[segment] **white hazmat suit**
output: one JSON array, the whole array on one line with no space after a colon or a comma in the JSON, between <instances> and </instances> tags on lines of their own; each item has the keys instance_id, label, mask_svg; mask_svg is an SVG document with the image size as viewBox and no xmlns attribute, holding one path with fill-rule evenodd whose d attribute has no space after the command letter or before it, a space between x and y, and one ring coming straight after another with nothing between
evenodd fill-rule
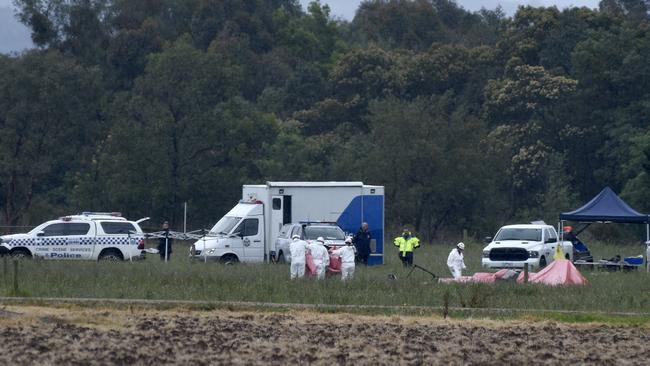
<instances>
[{"instance_id":1,"label":"white hazmat suit","mask_svg":"<svg viewBox=\"0 0 650 366\"><path fill-rule=\"evenodd\" d=\"M304 241L297 238L294 238L289 247L291 255L290 276L291 279L298 278L303 278L305 275L306 257L307 243Z\"/></svg>"},{"instance_id":2,"label":"white hazmat suit","mask_svg":"<svg viewBox=\"0 0 650 366\"><path fill-rule=\"evenodd\" d=\"M316 267L317 279L325 279L326 269L329 264L329 254L323 243L319 241L315 241L308 245L308 248L312 256L313 261Z\"/></svg>"},{"instance_id":3,"label":"white hazmat suit","mask_svg":"<svg viewBox=\"0 0 650 366\"><path fill-rule=\"evenodd\" d=\"M332 250L332 254L337 255L341 257L341 266L342 282L353 278L354 273L355 269L355 255L354 246L347 245L333 251Z\"/></svg>"},{"instance_id":4,"label":"white hazmat suit","mask_svg":"<svg viewBox=\"0 0 650 366\"><path fill-rule=\"evenodd\" d=\"M454 248L450 253L447 260L447 264L454 279L459 279L461 276L462 270L466 268L464 261L464 257L462 252L458 248Z\"/></svg>"}]
</instances>

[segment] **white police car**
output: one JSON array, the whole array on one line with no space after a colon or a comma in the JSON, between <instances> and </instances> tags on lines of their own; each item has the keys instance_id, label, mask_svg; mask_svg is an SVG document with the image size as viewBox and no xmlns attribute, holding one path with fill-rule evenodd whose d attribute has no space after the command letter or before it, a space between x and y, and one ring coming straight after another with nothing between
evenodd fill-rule
<instances>
[{"instance_id":1,"label":"white police car","mask_svg":"<svg viewBox=\"0 0 650 366\"><path fill-rule=\"evenodd\" d=\"M19 258L28 258L37 257L47 259L108 260L129 260L140 259L144 254L144 235L139 225L142 220L136 221L129 221L122 217L120 213L105 213L85 212L78 215L67 216L43 223L27 233L1 236L0 255L9 255Z\"/></svg>"}]
</instances>

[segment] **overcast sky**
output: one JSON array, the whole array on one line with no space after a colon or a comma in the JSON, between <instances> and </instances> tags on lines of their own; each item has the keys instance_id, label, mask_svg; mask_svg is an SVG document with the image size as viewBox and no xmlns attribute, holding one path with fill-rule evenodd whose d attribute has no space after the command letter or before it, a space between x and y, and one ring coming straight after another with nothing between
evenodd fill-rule
<instances>
[{"instance_id":1,"label":"overcast sky","mask_svg":"<svg viewBox=\"0 0 650 366\"><path fill-rule=\"evenodd\" d=\"M500 5L508 15L512 15L516 10L518 5L547 6L556 6L561 9L567 7L581 7L585 6L591 8L597 8L599 0L456 0L456 2L467 10L476 11L482 8L493 9ZM321 3L329 5L332 10L333 15L341 17L350 20L354 17L355 11L362 0L321 0ZM300 0L304 9L311 0Z\"/></svg>"},{"instance_id":2,"label":"overcast sky","mask_svg":"<svg viewBox=\"0 0 650 366\"><path fill-rule=\"evenodd\" d=\"M6 53L14 51L19 51L31 47L30 31L13 17L13 9L12 0L0 0L0 53ZM466 9L472 11L480 10L481 8L494 9L500 4L507 15L513 15L519 5L546 6L555 6L562 8L573 6L597 8L599 1L595 0L457 0L457 3ZM329 5L333 16L342 18L351 21L358 6L362 0L321 0L321 3ZM300 0L305 9L311 0Z\"/></svg>"}]
</instances>

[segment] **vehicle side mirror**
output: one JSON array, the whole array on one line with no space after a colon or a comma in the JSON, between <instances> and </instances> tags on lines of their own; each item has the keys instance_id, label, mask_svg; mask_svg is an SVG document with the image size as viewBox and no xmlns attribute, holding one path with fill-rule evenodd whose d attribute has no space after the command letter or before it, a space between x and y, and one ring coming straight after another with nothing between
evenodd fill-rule
<instances>
[{"instance_id":1,"label":"vehicle side mirror","mask_svg":"<svg viewBox=\"0 0 650 366\"><path fill-rule=\"evenodd\" d=\"M45 235L45 232L43 231L39 231L36 235L39 237L41 237Z\"/></svg>"},{"instance_id":2,"label":"vehicle side mirror","mask_svg":"<svg viewBox=\"0 0 650 366\"><path fill-rule=\"evenodd\" d=\"M489 244L492 240L494 238L490 237L485 237L484 239L484 243L487 244Z\"/></svg>"}]
</instances>

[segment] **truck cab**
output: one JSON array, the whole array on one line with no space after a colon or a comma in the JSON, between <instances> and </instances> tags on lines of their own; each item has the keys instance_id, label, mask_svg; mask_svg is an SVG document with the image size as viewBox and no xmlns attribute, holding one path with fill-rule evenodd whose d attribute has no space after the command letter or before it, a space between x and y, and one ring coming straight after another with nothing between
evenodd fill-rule
<instances>
[{"instance_id":1,"label":"truck cab","mask_svg":"<svg viewBox=\"0 0 650 366\"><path fill-rule=\"evenodd\" d=\"M553 226L544 224L522 224L518 225L509 225L501 227L493 238L485 238L489 243L482 251L482 267L499 269L504 268L523 268L527 263L531 269L544 267L553 261L556 246L560 245L557 232ZM573 251L573 244L569 241L563 241L561 244L562 256L572 261Z\"/></svg>"},{"instance_id":2,"label":"truck cab","mask_svg":"<svg viewBox=\"0 0 650 366\"><path fill-rule=\"evenodd\" d=\"M194 259L202 258L221 261L225 263L246 262L261 262L264 257L264 226L263 203L256 201L241 201L214 225L208 234L194 243L192 249Z\"/></svg>"}]
</instances>

